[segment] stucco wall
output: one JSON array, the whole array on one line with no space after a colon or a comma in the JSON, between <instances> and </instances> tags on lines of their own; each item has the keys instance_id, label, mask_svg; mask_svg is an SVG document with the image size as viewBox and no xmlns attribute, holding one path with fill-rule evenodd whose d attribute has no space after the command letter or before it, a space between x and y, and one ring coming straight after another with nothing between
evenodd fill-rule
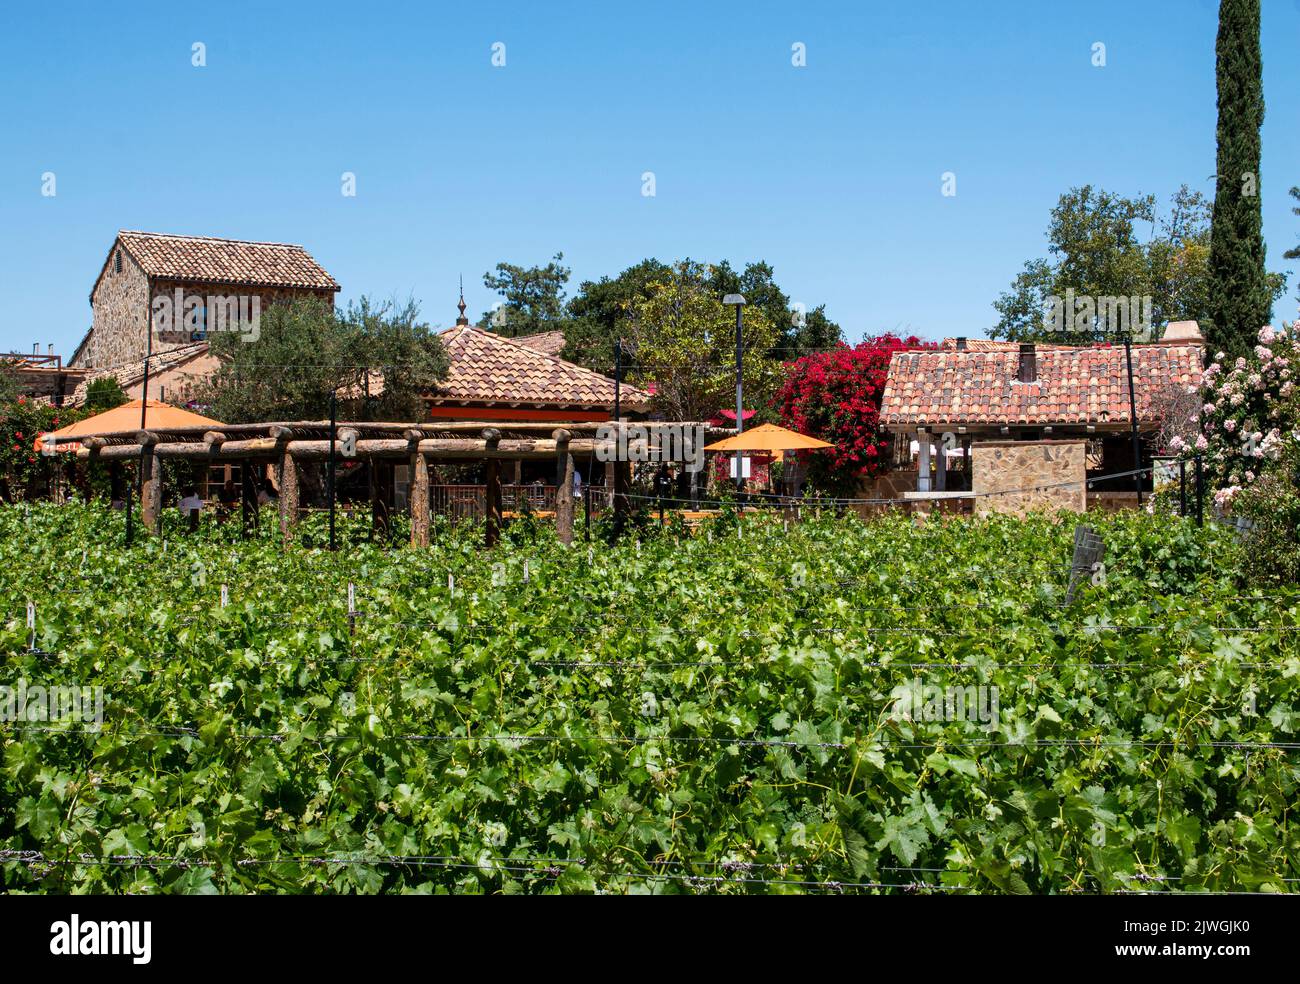
<instances>
[{"instance_id":1,"label":"stucco wall","mask_svg":"<svg viewBox=\"0 0 1300 984\"><path fill-rule=\"evenodd\" d=\"M1022 515L1032 512L1068 511L1082 513L1086 507L1086 462L1084 441L1019 441L1015 442L975 442L972 447L972 468L973 490L977 495L974 504L975 514L1004 513ZM1001 492L1007 490L1028 490L1002 495L979 496L978 493Z\"/></svg>"}]
</instances>

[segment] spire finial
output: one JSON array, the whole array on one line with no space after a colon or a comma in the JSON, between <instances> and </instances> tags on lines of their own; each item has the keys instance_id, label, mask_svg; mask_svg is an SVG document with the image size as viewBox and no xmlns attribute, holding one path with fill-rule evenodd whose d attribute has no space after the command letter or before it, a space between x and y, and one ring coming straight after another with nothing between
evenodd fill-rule
<instances>
[{"instance_id":1,"label":"spire finial","mask_svg":"<svg viewBox=\"0 0 1300 984\"><path fill-rule=\"evenodd\" d=\"M468 325L469 323L465 315L466 305L463 294L463 274L460 277L460 294L459 301L457 306L460 313L456 323L458 325Z\"/></svg>"}]
</instances>

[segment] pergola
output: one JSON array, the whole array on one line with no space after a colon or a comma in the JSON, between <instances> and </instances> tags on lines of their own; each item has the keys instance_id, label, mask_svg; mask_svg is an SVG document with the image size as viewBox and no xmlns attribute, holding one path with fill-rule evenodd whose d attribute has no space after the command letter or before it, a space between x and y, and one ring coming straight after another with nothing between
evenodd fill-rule
<instances>
[{"instance_id":1,"label":"pergola","mask_svg":"<svg viewBox=\"0 0 1300 984\"><path fill-rule=\"evenodd\" d=\"M281 532L288 540L298 520L300 479L303 466L330 460L407 463L410 470L409 508L412 546L428 545L430 510L430 463L482 461L486 474L486 544L498 542L502 519L500 462L555 459L557 465L556 522L559 537L565 544L572 542L574 514L573 477L575 455L594 454L613 465L613 505L617 530L630 511L631 462L645 459L644 450L655 450L663 461L677 442L661 439L662 430L704 427L707 436L720 436L730 432L694 423L672 422L627 423L605 422L513 422L453 421L429 423L339 422L325 420L123 430L81 435L77 458L91 463L137 460L140 466L141 514L145 529L156 534L162 527L162 459L270 465L276 469ZM249 501L249 468L243 468L245 509ZM632 452L617 461L619 445ZM372 498L379 494L376 482L371 483Z\"/></svg>"}]
</instances>

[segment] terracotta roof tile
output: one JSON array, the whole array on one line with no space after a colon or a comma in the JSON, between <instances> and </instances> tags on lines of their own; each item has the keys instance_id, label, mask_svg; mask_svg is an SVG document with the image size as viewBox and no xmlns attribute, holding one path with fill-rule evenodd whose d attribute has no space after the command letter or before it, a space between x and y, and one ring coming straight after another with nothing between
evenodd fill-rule
<instances>
[{"instance_id":1,"label":"terracotta roof tile","mask_svg":"<svg viewBox=\"0 0 1300 984\"><path fill-rule=\"evenodd\" d=\"M892 356L879 419L883 425L1021 425L1128 423L1130 418L1127 374L1123 347L1037 347L1037 380L1031 383L1019 383L1019 346L1015 350L971 351L898 351ZM1202 346L1153 344L1132 346L1138 421L1155 422L1149 403L1152 393L1170 384L1200 385Z\"/></svg>"},{"instance_id":2,"label":"terracotta roof tile","mask_svg":"<svg viewBox=\"0 0 1300 984\"><path fill-rule=\"evenodd\" d=\"M118 240L149 276L178 280L337 291L341 287L301 245L244 241L207 237L185 236L124 230L119 232Z\"/></svg>"},{"instance_id":3,"label":"terracotta roof tile","mask_svg":"<svg viewBox=\"0 0 1300 984\"><path fill-rule=\"evenodd\" d=\"M595 372L532 348L522 339L512 339L471 326L456 326L439 333L450 358L449 374L429 396L434 404L476 403L537 405L547 407L612 407L614 399L614 380ZM648 403L650 394L624 383L620 395L622 405L630 408Z\"/></svg>"}]
</instances>

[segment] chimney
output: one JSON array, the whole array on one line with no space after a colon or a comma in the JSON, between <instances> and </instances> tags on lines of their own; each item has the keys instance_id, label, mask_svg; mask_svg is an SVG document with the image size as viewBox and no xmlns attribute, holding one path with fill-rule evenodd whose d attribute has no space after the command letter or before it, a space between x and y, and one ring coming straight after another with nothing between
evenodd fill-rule
<instances>
[{"instance_id":1,"label":"chimney","mask_svg":"<svg viewBox=\"0 0 1300 984\"><path fill-rule=\"evenodd\" d=\"M956 347L955 345L957 351L967 351L967 338L963 336L955 339Z\"/></svg>"},{"instance_id":2,"label":"chimney","mask_svg":"<svg viewBox=\"0 0 1300 984\"><path fill-rule=\"evenodd\" d=\"M1036 349L1034 343L1021 343L1019 350L1019 363L1018 380L1023 383L1032 383L1037 381Z\"/></svg>"},{"instance_id":3,"label":"chimney","mask_svg":"<svg viewBox=\"0 0 1300 984\"><path fill-rule=\"evenodd\" d=\"M48 347L48 355L52 357L54 354L54 344L49 342Z\"/></svg>"},{"instance_id":4,"label":"chimney","mask_svg":"<svg viewBox=\"0 0 1300 984\"><path fill-rule=\"evenodd\" d=\"M1204 344L1204 338L1199 328L1198 322L1194 320L1170 322L1167 326L1160 340L1167 343L1198 344Z\"/></svg>"}]
</instances>

